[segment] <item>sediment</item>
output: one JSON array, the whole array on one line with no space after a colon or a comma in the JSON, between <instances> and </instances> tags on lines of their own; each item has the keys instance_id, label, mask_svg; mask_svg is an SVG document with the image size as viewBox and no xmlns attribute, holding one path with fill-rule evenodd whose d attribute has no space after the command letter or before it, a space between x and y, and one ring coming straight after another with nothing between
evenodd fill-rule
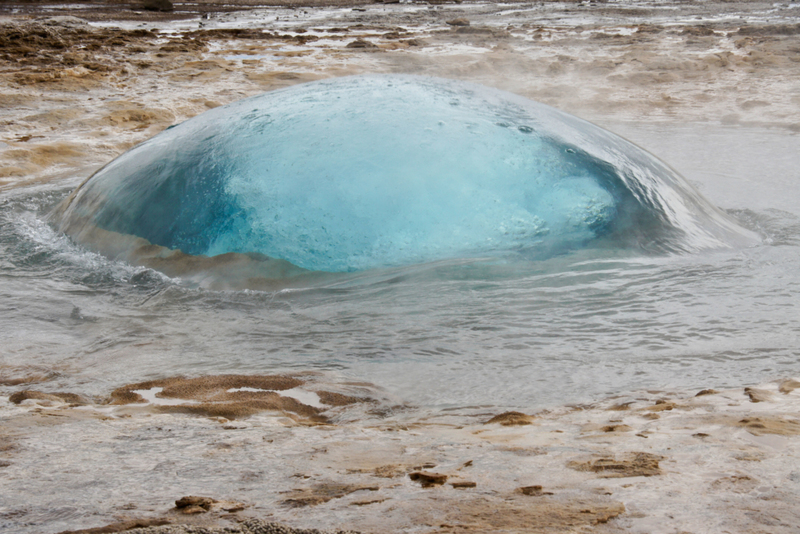
<instances>
[{"instance_id":1,"label":"sediment","mask_svg":"<svg viewBox=\"0 0 800 534\"><path fill-rule=\"evenodd\" d=\"M26 443L43 431L64 440L61 453L51 448L50 457L68 470L73 461L71 440L90 424L96 437L104 434L97 424L116 434L148 440L162 460L178 457L188 473L216 472L219 485L235 479L240 490L221 492L212 484L202 493L167 496L156 487L144 494L128 487L125 499L131 502L115 514L133 518L78 532L188 533L319 532L295 528L330 524L330 517L347 518L344 526L361 532L418 531L443 533L485 532L503 530L518 532L638 532L656 518L671 515L671 524L689 525L701 515L721 530L757 533L768 516L774 522L770 532L790 534L797 518L791 483L794 463L800 455L800 394L794 378L758 385L764 399L752 400L748 388L705 390L700 393L637 392L591 404L540 411L531 415L504 412L493 414L469 408L434 415L417 411L365 410L363 402L337 403L332 414L307 405L308 416L282 404L229 419L205 408L204 403L225 402L241 393L277 395L303 387L332 392L337 388L283 375L223 375L156 380L127 385L90 404L70 402L91 397L79 392L44 393L21 389L12 395L16 410L5 414L0 432L0 468L11 477L30 455ZM202 409L157 410L140 392L157 387L156 399L201 403ZM159 477L167 488L192 484L185 476ZM338 392L334 397L364 399L365 384L358 384L359 395ZM525 415L525 424L501 424ZM313 424L315 416L326 416L325 425ZM231 391L246 386L259 391Z\"/></svg>"}]
</instances>

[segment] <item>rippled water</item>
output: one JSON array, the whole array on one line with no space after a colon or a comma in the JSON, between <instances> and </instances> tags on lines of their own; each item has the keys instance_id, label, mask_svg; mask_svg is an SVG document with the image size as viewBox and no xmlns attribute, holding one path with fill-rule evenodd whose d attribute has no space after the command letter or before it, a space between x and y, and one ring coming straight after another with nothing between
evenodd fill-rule
<instances>
[{"instance_id":1,"label":"rippled water","mask_svg":"<svg viewBox=\"0 0 800 534\"><path fill-rule=\"evenodd\" d=\"M484 405L531 408L590 400L597 397L642 388L690 388L746 384L799 371L797 293L800 282L800 200L796 136L779 131L701 126L663 127L622 123L611 128L654 151L698 186L709 199L763 237L762 245L656 258L581 251L540 262L506 264L499 262L437 263L399 268L312 289L222 292L204 290L146 269L131 267L88 252L50 229L43 216L79 182L80 176L58 184L6 190L0 198L0 339L4 374L51 373L55 376L40 389L103 394L124 383L178 374L245 373L317 370L334 380L353 379L374 382L392 398L432 408Z\"/></svg>"}]
</instances>

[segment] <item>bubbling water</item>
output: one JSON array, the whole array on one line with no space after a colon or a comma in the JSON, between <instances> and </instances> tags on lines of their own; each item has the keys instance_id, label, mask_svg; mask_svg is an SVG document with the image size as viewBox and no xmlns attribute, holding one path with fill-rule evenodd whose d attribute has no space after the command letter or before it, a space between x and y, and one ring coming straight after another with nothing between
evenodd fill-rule
<instances>
[{"instance_id":1,"label":"bubbling water","mask_svg":"<svg viewBox=\"0 0 800 534\"><path fill-rule=\"evenodd\" d=\"M82 184L53 214L59 228L79 241L115 257L146 264L141 258L165 258L178 249L183 255L221 257L232 252L282 260L267 276L280 278L310 271L348 272L458 258L491 257L538 259L585 247L615 248L657 253L691 251L754 238L705 201L674 171L638 147L585 121L515 95L469 83L415 76L356 76L304 84L246 99L208 112L165 131L115 159Z\"/></svg>"}]
</instances>

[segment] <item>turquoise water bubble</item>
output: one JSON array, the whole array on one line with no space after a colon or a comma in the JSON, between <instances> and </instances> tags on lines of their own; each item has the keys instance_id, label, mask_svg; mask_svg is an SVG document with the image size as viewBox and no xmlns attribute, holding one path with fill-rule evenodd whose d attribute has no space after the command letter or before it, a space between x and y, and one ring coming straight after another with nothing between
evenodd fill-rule
<instances>
[{"instance_id":1,"label":"turquoise water bubble","mask_svg":"<svg viewBox=\"0 0 800 534\"><path fill-rule=\"evenodd\" d=\"M216 256L232 252L264 254L311 271L345 272L455 258L513 256L537 259L588 246L624 247L660 251L684 250L716 243L739 230L689 188L673 171L639 148L595 126L548 107L514 95L469 83L415 76L356 76L303 84L253 97L210 111L167 130L136 147L104 167L80 187L62 210L62 228L80 241L86 227L140 237L153 244L197 256Z\"/></svg>"}]
</instances>

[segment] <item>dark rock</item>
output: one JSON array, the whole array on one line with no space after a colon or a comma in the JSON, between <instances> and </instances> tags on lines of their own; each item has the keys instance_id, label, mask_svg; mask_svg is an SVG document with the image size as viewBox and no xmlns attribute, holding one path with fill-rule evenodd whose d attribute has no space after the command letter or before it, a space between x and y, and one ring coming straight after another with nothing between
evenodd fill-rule
<instances>
[{"instance_id":1,"label":"dark rock","mask_svg":"<svg viewBox=\"0 0 800 534\"><path fill-rule=\"evenodd\" d=\"M169 524L170 521L163 519L142 519L115 523L100 527L68 531L63 531L58 534L110 534L127 531L137 528L141 528L156 527Z\"/></svg>"},{"instance_id":2,"label":"dark rock","mask_svg":"<svg viewBox=\"0 0 800 534\"><path fill-rule=\"evenodd\" d=\"M648 453L642 452L636 452L627 454L620 458L603 457L582 462L575 461L568 464L568 467L580 471L589 471L600 474L602 478L618 478L640 476L654 476L662 474L659 466L659 462L663 457Z\"/></svg>"},{"instance_id":3,"label":"dark rock","mask_svg":"<svg viewBox=\"0 0 800 534\"><path fill-rule=\"evenodd\" d=\"M448 478L447 475L421 471L417 471L409 474L410 479L413 481L420 482L423 488L435 486L444 484Z\"/></svg>"},{"instance_id":4,"label":"dark rock","mask_svg":"<svg viewBox=\"0 0 800 534\"><path fill-rule=\"evenodd\" d=\"M318 391L317 394L322 404L333 406L345 406L358 403L371 402L372 400L368 398L350 396L338 393L325 391Z\"/></svg>"},{"instance_id":5,"label":"dark rock","mask_svg":"<svg viewBox=\"0 0 800 534\"><path fill-rule=\"evenodd\" d=\"M499 424L505 426L516 426L532 424L533 417L520 412L512 411L508 411L493 417L484 424Z\"/></svg>"},{"instance_id":6,"label":"dark rock","mask_svg":"<svg viewBox=\"0 0 800 534\"><path fill-rule=\"evenodd\" d=\"M715 394L719 393L716 390L712 389L704 389L699 392L695 395L696 397Z\"/></svg>"},{"instance_id":7,"label":"dark rock","mask_svg":"<svg viewBox=\"0 0 800 534\"><path fill-rule=\"evenodd\" d=\"M333 499L337 499L358 491L377 491L381 488L377 486L366 486L338 483L321 483L307 488L296 490L290 494L288 498L281 503L293 508L297 508L309 506L313 506L327 502Z\"/></svg>"},{"instance_id":8,"label":"dark rock","mask_svg":"<svg viewBox=\"0 0 800 534\"><path fill-rule=\"evenodd\" d=\"M527 496L534 496L553 495L553 492L547 492L543 491L543 487L540 485L533 485L531 486L521 487L516 490L517 492Z\"/></svg>"},{"instance_id":9,"label":"dark rock","mask_svg":"<svg viewBox=\"0 0 800 534\"><path fill-rule=\"evenodd\" d=\"M451 26L458 26L462 27L471 25L468 19L461 17L463 18L458 18L446 21L447 24Z\"/></svg>"},{"instance_id":10,"label":"dark rock","mask_svg":"<svg viewBox=\"0 0 800 534\"><path fill-rule=\"evenodd\" d=\"M610 433L619 432L628 432L633 429L629 426L624 424L615 424L611 425L608 425L601 428L602 432Z\"/></svg>"},{"instance_id":11,"label":"dark rock","mask_svg":"<svg viewBox=\"0 0 800 534\"><path fill-rule=\"evenodd\" d=\"M144 0L142 4L142 8L148 11L169 12L173 11L174 7L170 0Z\"/></svg>"},{"instance_id":12,"label":"dark rock","mask_svg":"<svg viewBox=\"0 0 800 534\"><path fill-rule=\"evenodd\" d=\"M752 403L764 402L768 402L772 400L772 396L770 392L764 390L747 387L743 389L745 393L749 398Z\"/></svg>"},{"instance_id":13,"label":"dark rock","mask_svg":"<svg viewBox=\"0 0 800 534\"><path fill-rule=\"evenodd\" d=\"M796 380L791 379L787 379L782 381L779 385L779 391L784 394L787 394L800 387L800 383Z\"/></svg>"},{"instance_id":14,"label":"dark rock","mask_svg":"<svg viewBox=\"0 0 800 534\"><path fill-rule=\"evenodd\" d=\"M55 393L45 393L40 391L30 390L25 390L12 394L9 398L10 402L17 404L29 399L50 401L54 402L76 404L83 405L88 404L88 400L79 395L72 393L57 392Z\"/></svg>"},{"instance_id":15,"label":"dark rock","mask_svg":"<svg viewBox=\"0 0 800 534\"><path fill-rule=\"evenodd\" d=\"M198 505L191 505L179 509L181 513L189 515L205 513L209 511L208 510Z\"/></svg>"},{"instance_id":16,"label":"dark rock","mask_svg":"<svg viewBox=\"0 0 800 534\"><path fill-rule=\"evenodd\" d=\"M357 39L351 42L346 45L346 48L355 49L378 49L377 45L370 42L361 39Z\"/></svg>"},{"instance_id":17,"label":"dark rock","mask_svg":"<svg viewBox=\"0 0 800 534\"><path fill-rule=\"evenodd\" d=\"M198 507L207 512L216 501L210 498L197 496L185 496L175 501L176 508L181 509L185 509L194 507ZM188 512L184 510L184 513L199 513L188 511Z\"/></svg>"}]
</instances>

